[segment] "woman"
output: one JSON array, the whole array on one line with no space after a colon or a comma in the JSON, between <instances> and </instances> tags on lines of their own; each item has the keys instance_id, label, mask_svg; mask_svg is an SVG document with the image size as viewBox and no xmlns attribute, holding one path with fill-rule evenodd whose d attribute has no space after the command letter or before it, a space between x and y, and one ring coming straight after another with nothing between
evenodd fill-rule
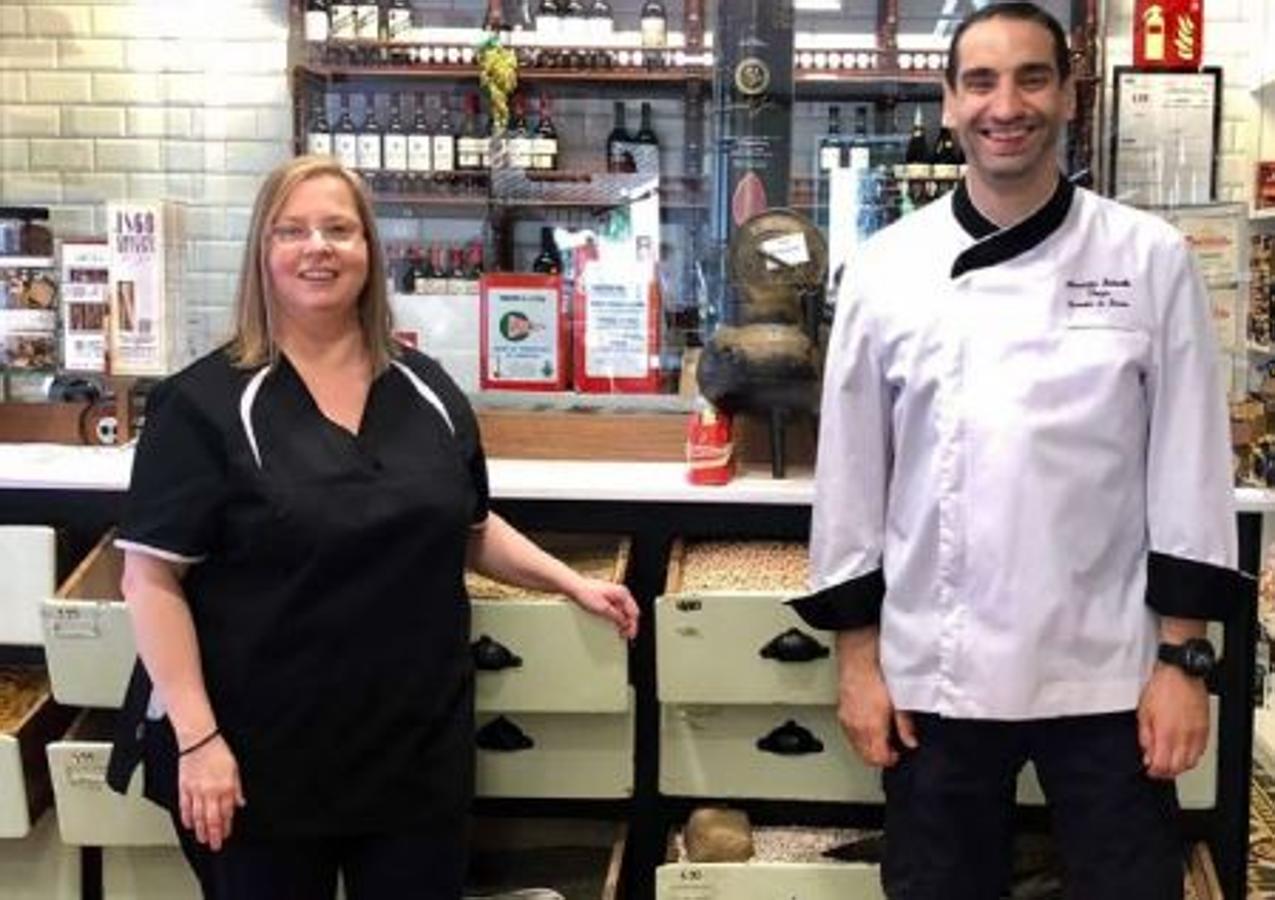
<instances>
[{"instance_id":1,"label":"woman","mask_svg":"<svg viewBox=\"0 0 1275 900\"><path fill-rule=\"evenodd\" d=\"M301 157L269 174L255 205L237 296L237 333L233 340L153 390L118 543L125 552L123 584L145 673L134 676L128 708L150 707L126 726L146 761L147 794L171 809L186 854L208 898L320 898L333 896L339 870L350 898L459 898L464 874L464 821L473 781L473 681L463 568L529 587L561 591L630 638L636 633L638 609L625 587L583 578L540 550L488 509L486 469L475 418L463 395L435 362L392 342L382 254L370 202L356 178L328 157ZM114 785L129 756L127 740L117 742Z\"/></svg>"}]
</instances>

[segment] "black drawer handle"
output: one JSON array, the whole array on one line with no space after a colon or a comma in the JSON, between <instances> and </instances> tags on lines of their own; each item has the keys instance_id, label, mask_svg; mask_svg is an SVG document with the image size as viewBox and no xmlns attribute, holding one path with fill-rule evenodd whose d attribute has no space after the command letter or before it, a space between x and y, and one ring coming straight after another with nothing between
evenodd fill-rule
<instances>
[{"instance_id":1,"label":"black drawer handle","mask_svg":"<svg viewBox=\"0 0 1275 900\"><path fill-rule=\"evenodd\" d=\"M790 719L756 742L756 746L761 751L783 756L793 756L822 753L824 749L823 743L810 731Z\"/></svg>"},{"instance_id":2,"label":"black drawer handle","mask_svg":"<svg viewBox=\"0 0 1275 900\"><path fill-rule=\"evenodd\" d=\"M476 731L475 742L479 749L497 752L516 752L530 749L535 746L534 741L520 728L510 720L503 716L499 716Z\"/></svg>"},{"instance_id":3,"label":"black drawer handle","mask_svg":"<svg viewBox=\"0 0 1275 900\"><path fill-rule=\"evenodd\" d=\"M796 628L790 628L764 645L760 651L760 657L786 663L795 663L808 662L829 657L830 650L808 634Z\"/></svg>"},{"instance_id":4,"label":"black drawer handle","mask_svg":"<svg viewBox=\"0 0 1275 900\"><path fill-rule=\"evenodd\" d=\"M479 639L471 644L471 651L475 668L480 671L494 672L510 668L518 668L522 666L522 660L505 646L486 635L482 635Z\"/></svg>"}]
</instances>

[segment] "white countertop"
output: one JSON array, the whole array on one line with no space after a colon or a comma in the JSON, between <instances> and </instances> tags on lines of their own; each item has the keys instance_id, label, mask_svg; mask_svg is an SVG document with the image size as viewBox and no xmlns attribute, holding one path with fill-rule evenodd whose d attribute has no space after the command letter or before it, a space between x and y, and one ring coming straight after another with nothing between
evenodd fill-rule
<instances>
[{"instance_id":1,"label":"white countertop","mask_svg":"<svg viewBox=\"0 0 1275 900\"><path fill-rule=\"evenodd\" d=\"M771 479L768 470L748 471L721 488L689 485L684 464L680 463L556 461L496 459L488 461L492 496L501 499L538 500L672 502L704 502L809 505L814 492L809 469L794 469L786 480ZM117 448L25 443L0 445L0 489L37 489L123 491L128 486L133 454L131 447Z\"/></svg>"},{"instance_id":2,"label":"white countertop","mask_svg":"<svg viewBox=\"0 0 1275 900\"><path fill-rule=\"evenodd\" d=\"M811 470L794 466L784 480L771 479L768 468L756 468L740 474L727 485L716 487L697 486L687 483L685 466L678 462L636 462L492 459L488 462L492 495L499 499L579 501L610 501L808 505L814 497ZM131 447L119 448L41 444L0 444L0 489L37 489L122 491L127 488L133 455ZM1236 488L1236 512L1275 513L1275 489Z\"/></svg>"}]
</instances>

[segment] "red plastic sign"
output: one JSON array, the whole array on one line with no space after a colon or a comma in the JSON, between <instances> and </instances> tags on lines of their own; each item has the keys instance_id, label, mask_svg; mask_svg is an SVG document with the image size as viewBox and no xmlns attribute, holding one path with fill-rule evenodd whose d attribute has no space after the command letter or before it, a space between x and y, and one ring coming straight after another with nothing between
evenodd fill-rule
<instances>
[{"instance_id":1,"label":"red plastic sign","mask_svg":"<svg viewBox=\"0 0 1275 900\"><path fill-rule=\"evenodd\" d=\"M1204 0L1136 0L1134 14L1134 64L1140 69L1198 70L1202 64L1204 31L1203 12Z\"/></svg>"}]
</instances>

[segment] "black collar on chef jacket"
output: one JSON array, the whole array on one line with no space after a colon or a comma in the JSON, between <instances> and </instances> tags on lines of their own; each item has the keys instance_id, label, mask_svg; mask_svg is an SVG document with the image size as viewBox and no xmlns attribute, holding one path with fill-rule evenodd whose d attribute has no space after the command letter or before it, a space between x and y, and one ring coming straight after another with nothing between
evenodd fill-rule
<instances>
[{"instance_id":1,"label":"black collar on chef jacket","mask_svg":"<svg viewBox=\"0 0 1275 900\"><path fill-rule=\"evenodd\" d=\"M979 242L960 254L953 263L950 277L954 279L970 271L1003 263L1039 245L1063 224L1071 207L1075 191L1075 186L1060 174L1057 186L1051 198L1031 216L1003 230L980 213L971 201L965 182L961 182L954 193L952 205L955 217L964 230Z\"/></svg>"}]
</instances>

